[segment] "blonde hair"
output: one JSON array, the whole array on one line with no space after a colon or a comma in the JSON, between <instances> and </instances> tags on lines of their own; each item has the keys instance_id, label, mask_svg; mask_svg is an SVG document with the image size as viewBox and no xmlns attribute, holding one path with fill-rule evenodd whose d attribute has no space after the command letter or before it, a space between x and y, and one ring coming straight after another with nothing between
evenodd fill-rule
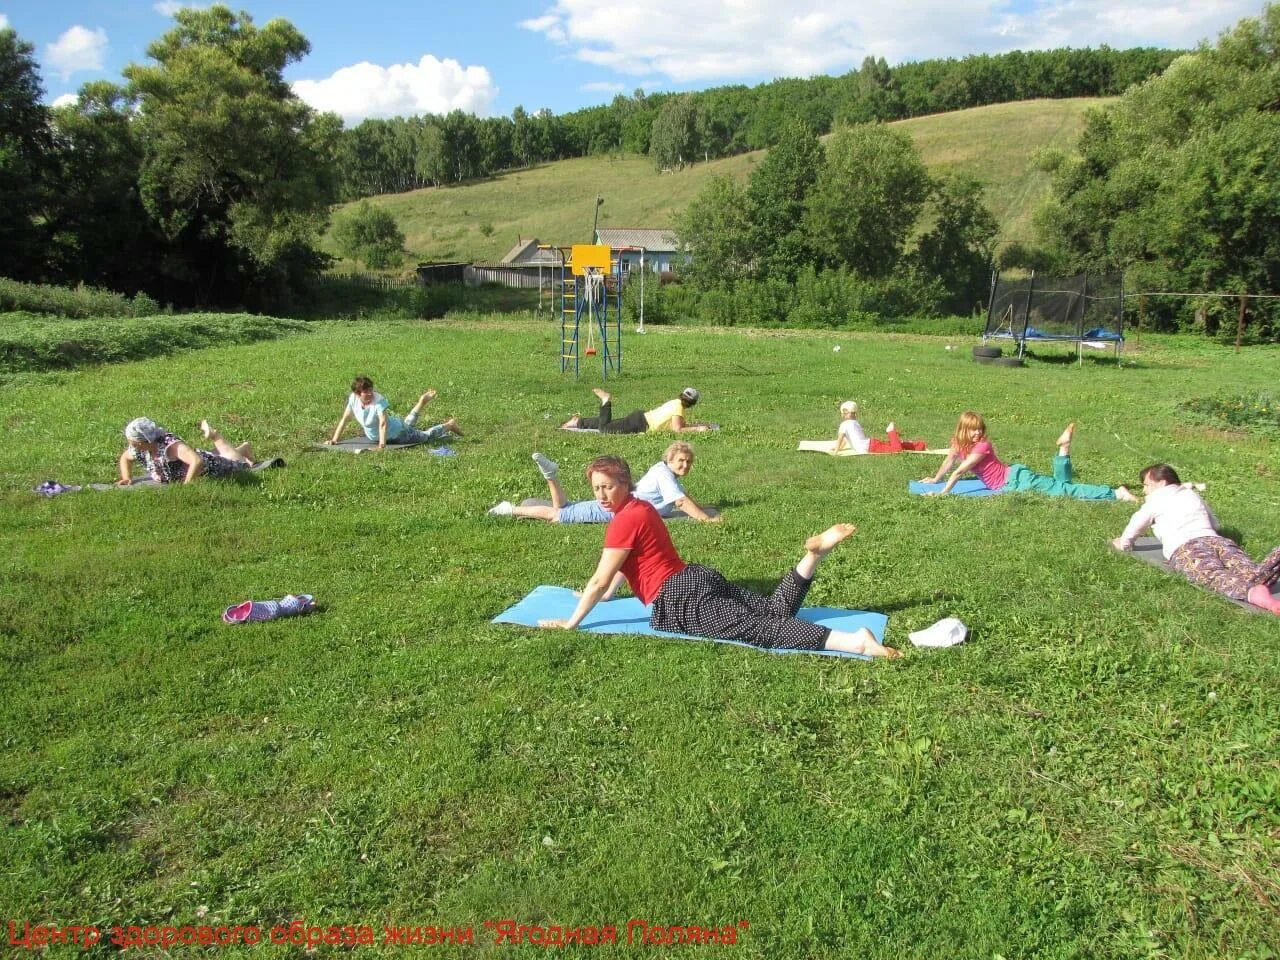
<instances>
[{"instance_id":1,"label":"blonde hair","mask_svg":"<svg viewBox=\"0 0 1280 960\"><path fill-rule=\"evenodd\" d=\"M846 400L840 404L839 410L841 414L848 413L852 414L856 417L858 406L856 402L852 400Z\"/></svg>"},{"instance_id":2,"label":"blonde hair","mask_svg":"<svg viewBox=\"0 0 1280 960\"><path fill-rule=\"evenodd\" d=\"M976 443L969 436L974 429L978 430L982 439L986 438L986 425L982 415L972 411L965 411L960 417L951 440L952 448L962 453L968 453Z\"/></svg>"},{"instance_id":3,"label":"blonde hair","mask_svg":"<svg viewBox=\"0 0 1280 960\"><path fill-rule=\"evenodd\" d=\"M663 456L663 461L669 463L677 454L682 453L686 454L692 462L694 455L691 445L684 441L674 441L665 450Z\"/></svg>"}]
</instances>

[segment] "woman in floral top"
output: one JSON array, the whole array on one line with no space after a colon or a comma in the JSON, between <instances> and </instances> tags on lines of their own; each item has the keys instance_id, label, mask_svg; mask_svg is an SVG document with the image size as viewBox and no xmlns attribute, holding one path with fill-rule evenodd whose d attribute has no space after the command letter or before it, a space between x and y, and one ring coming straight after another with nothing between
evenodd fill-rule
<instances>
[{"instance_id":1,"label":"woman in floral top","mask_svg":"<svg viewBox=\"0 0 1280 960\"><path fill-rule=\"evenodd\" d=\"M216 451L192 448L179 437L146 418L137 418L126 426L124 432L128 445L119 458L119 485L127 486L132 483L132 466L135 461L141 462L150 479L161 484L190 483L200 476L223 477L253 466L251 445L247 442L234 447L204 420L199 423L204 439L213 441Z\"/></svg>"}]
</instances>

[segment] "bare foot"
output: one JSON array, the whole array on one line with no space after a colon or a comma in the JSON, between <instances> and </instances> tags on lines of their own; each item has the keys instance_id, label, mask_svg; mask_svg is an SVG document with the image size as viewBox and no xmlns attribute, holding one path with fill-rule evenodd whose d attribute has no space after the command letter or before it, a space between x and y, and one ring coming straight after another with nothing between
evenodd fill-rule
<instances>
[{"instance_id":1,"label":"bare foot","mask_svg":"<svg viewBox=\"0 0 1280 960\"><path fill-rule=\"evenodd\" d=\"M579 414L573 414L566 422L561 425L562 429L568 429L577 428L581 419Z\"/></svg>"},{"instance_id":2,"label":"bare foot","mask_svg":"<svg viewBox=\"0 0 1280 960\"><path fill-rule=\"evenodd\" d=\"M1275 614L1280 615L1280 600L1272 595L1268 586L1263 584L1259 584L1250 589L1247 594L1246 599L1251 605L1256 606Z\"/></svg>"},{"instance_id":3,"label":"bare foot","mask_svg":"<svg viewBox=\"0 0 1280 960\"><path fill-rule=\"evenodd\" d=\"M1067 425L1058 439L1056 444L1060 447L1069 447L1071 443L1076 424L1073 422Z\"/></svg>"},{"instance_id":4,"label":"bare foot","mask_svg":"<svg viewBox=\"0 0 1280 960\"><path fill-rule=\"evenodd\" d=\"M419 405L425 404L433 399L437 396L437 391L433 389L429 389L421 395L419 401L418 400Z\"/></svg>"},{"instance_id":5,"label":"bare foot","mask_svg":"<svg viewBox=\"0 0 1280 960\"><path fill-rule=\"evenodd\" d=\"M601 404L611 402L611 394L599 388L593 388L592 392L597 396Z\"/></svg>"},{"instance_id":6,"label":"bare foot","mask_svg":"<svg viewBox=\"0 0 1280 960\"><path fill-rule=\"evenodd\" d=\"M199 423L199 428L204 438L209 439L214 432L210 425L206 419L202 419Z\"/></svg>"},{"instance_id":7,"label":"bare foot","mask_svg":"<svg viewBox=\"0 0 1280 960\"><path fill-rule=\"evenodd\" d=\"M894 422L890 422L885 429L886 434L895 432L896 428L896 424Z\"/></svg>"},{"instance_id":8,"label":"bare foot","mask_svg":"<svg viewBox=\"0 0 1280 960\"><path fill-rule=\"evenodd\" d=\"M851 634L836 631L832 633L828 640L826 649L853 653L871 657L892 659L902 657L901 651L881 644L867 628L860 628Z\"/></svg>"},{"instance_id":9,"label":"bare foot","mask_svg":"<svg viewBox=\"0 0 1280 960\"><path fill-rule=\"evenodd\" d=\"M463 436L463 433L459 427L456 418L450 418L444 422L443 425L447 430L458 436Z\"/></svg>"},{"instance_id":10,"label":"bare foot","mask_svg":"<svg viewBox=\"0 0 1280 960\"><path fill-rule=\"evenodd\" d=\"M1120 501L1129 502L1138 502L1139 498L1136 496L1124 486L1118 486L1114 491L1116 499Z\"/></svg>"},{"instance_id":11,"label":"bare foot","mask_svg":"<svg viewBox=\"0 0 1280 960\"><path fill-rule=\"evenodd\" d=\"M826 556L841 541L856 532L856 525L844 523L834 525L820 534L808 538L805 543L805 550L820 557Z\"/></svg>"}]
</instances>

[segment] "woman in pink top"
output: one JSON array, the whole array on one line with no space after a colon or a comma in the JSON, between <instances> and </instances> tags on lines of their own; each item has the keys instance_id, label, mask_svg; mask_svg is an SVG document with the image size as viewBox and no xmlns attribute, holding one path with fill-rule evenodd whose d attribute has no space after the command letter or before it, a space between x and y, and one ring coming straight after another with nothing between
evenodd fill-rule
<instances>
[{"instance_id":1,"label":"woman in pink top","mask_svg":"<svg viewBox=\"0 0 1280 960\"><path fill-rule=\"evenodd\" d=\"M1155 464L1144 469L1140 474L1146 496L1143 507L1132 517L1121 536L1111 542L1119 550L1131 549L1137 537L1150 527L1161 542L1163 552L1169 566L1192 582L1235 600L1242 601L1280 615L1280 598L1273 597L1270 589L1280 578L1280 547L1275 548L1261 563L1254 563L1235 542L1218 534L1216 519L1209 508L1194 490L1181 484L1178 473L1168 464Z\"/></svg>"},{"instance_id":2,"label":"woman in pink top","mask_svg":"<svg viewBox=\"0 0 1280 960\"><path fill-rule=\"evenodd\" d=\"M936 495L948 494L964 473L972 472L991 490L1041 493L1056 497L1064 496L1084 500L1137 500L1126 488L1073 482L1070 450L1075 424L1068 424L1058 439L1058 454L1054 460L1052 477L1039 474L1022 464L1007 465L999 460L987 435L985 422L979 414L967 411L961 415L951 442L949 454L934 476L923 478L923 482L936 483L955 466L946 484Z\"/></svg>"}]
</instances>

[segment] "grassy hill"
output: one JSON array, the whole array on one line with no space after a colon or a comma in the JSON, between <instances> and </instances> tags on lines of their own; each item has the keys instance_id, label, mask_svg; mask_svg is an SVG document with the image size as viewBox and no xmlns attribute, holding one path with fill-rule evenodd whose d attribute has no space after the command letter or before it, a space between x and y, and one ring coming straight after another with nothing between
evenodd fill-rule
<instances>
[{"instance_id":1,"label":"grassy hill","mask_svg":"<svg viewBox=\"0 0 1280 960\"><path fill-rule=\"evenodd\" d=\"M698 194L711 176L726 174L745 180L764 154L760 151L694 166L675 174L657 174L647 156L577 158L505 174L484 181L373 198L373 202L392 212L401 226L411 258L426 260L461 259L498 260L521 238L537 237L545 242L564 244L589 240L596 194L606 198L600 213L601 227L665 227ZM1085 111L1103 102L1094 98L1009 103L912 119L894 124L911 133L931 171L964 170L988 184L987 202L1000 223L1004 240L1029 237L1030 217L1047 189L1047 177L1030 166L1033 154L1044 147L1072 148L1083 126Z\"/></svg>"}]
</instances>

